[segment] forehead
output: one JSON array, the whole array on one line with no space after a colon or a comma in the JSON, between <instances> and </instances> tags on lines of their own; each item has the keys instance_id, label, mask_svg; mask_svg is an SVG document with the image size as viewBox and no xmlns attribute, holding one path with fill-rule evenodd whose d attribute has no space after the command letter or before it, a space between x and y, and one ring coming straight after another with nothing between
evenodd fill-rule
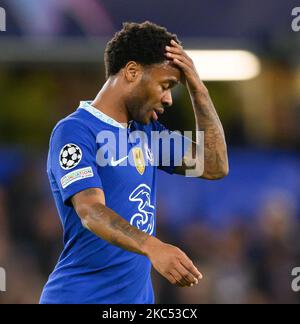
<instances>
[{"instance_id":1,"label":"forehead","mask_svg":"<svg viewBox=\"0 0 300 324\"><path fill-rule=\"evenodd\" d=\"M152 79L153 78L159 81L174 81L172 82L177 83L179 82L181 73L179 68L176 67L173 63L169 61L165 61L165 62L158 64L153 64L149 70L149 74L150 74Z\"/></svg>"}]
</instances>

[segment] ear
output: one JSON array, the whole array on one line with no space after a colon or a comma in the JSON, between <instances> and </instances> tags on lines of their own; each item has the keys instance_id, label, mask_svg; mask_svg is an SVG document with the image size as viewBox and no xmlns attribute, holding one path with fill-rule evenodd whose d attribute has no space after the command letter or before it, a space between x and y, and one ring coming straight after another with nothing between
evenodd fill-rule
<instances>
[{"instance_id":1,"label":"ear","mask_svg":"<svg viewBox=\"0 0 300 324\"><path fill-rule=\"evenodd\" d=\"M128 82L134 82L140 78L141 74L142 73L140 64L139 64L134 61L129 61L126 65L124 69L124 73L125 77Z\"/></svg>"}]
</instances>

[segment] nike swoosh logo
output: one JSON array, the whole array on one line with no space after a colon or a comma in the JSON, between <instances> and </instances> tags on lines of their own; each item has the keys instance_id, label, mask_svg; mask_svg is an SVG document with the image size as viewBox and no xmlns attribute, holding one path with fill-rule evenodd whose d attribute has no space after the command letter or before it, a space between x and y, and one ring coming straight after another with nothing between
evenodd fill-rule
<instances>
[{"instance_id":1,"label":"nike swoosh logo","mask_svg":"<svg viewBox=\"0 0 300 324\"><path fill-rule=\"evenodd\" d=\"M111 166L115 167L116 166L120 164L129 157L127 156L124 157L118 160L114 160L114 158L112 158L110 162Z\"/></svg>"}]
</instances>

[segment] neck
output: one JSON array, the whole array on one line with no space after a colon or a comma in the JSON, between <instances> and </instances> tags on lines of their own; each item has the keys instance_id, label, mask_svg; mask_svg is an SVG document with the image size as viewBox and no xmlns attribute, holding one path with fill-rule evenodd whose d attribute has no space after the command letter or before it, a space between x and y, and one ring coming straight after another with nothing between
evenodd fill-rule
<instances>
[{"instance_id":1,"label":"neck","mask_svg":"<svg viewBox=\"0 0 300 324\"><path fill-rule=\"evenodd\" d=\"M124 123L128 124L129 118L127 110L125 105L124 98L122 92L122 86L118 77L110 77L103 86L93 101L91 105L115 120L120 123Z\"/></svg>"}]
</instances>

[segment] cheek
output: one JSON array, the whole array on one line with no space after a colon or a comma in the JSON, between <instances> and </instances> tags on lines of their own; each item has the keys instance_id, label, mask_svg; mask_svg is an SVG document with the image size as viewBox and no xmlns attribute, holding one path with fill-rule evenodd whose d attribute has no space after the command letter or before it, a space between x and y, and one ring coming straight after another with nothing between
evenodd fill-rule
<instances>
[{"instance_id":1,"label":"cheek","mask_svg":"<svg viewBox=\"0 0 300 324\"><path fill-rule=\"evenodd\" d=\"M152 104L153 106L153 101L154 97L153 92L149 89L144 89L142 93L141 102L141 108L143 111L147 111L147 110L151 109Z\"/></svg>"},{"instance_id":2,"label":"cheek","mask_svg":"<svg viewBox=\"0 0 300 324\"><path fill-rule=\"evenodd\" d=\"M149 112L161 102L161 96L162 94L160 85L156 85L152 84L150 85L146 83L141 83L140 85L133 94L132 98L134 98L134 104L136 112L140 115L142 114L142 115Z\"/></svg>"},{"instance_id":3,"label":"cheek","mask_svg":"<svg viewBox=\"0 0 300 324\"><path fill-rule=\"evenodd\" d=\"M130 106L131 106L135 109L142 104L143 100L143 94L140 88L136 88L135 90L131 92L128 98L128 102L130 102Z\"/></svg>"},{"instance_id":4,"label":"cheek","mask_svg":"<svg viewBox=\"0 0 300 324\"><path fill-rule=\"evenodd\" d=\"M157 105L157 103L161 101L162 93L161 86L159 85L154 87L149 91L148 99L151 104Z\"/></svg>"}]
</instances>

